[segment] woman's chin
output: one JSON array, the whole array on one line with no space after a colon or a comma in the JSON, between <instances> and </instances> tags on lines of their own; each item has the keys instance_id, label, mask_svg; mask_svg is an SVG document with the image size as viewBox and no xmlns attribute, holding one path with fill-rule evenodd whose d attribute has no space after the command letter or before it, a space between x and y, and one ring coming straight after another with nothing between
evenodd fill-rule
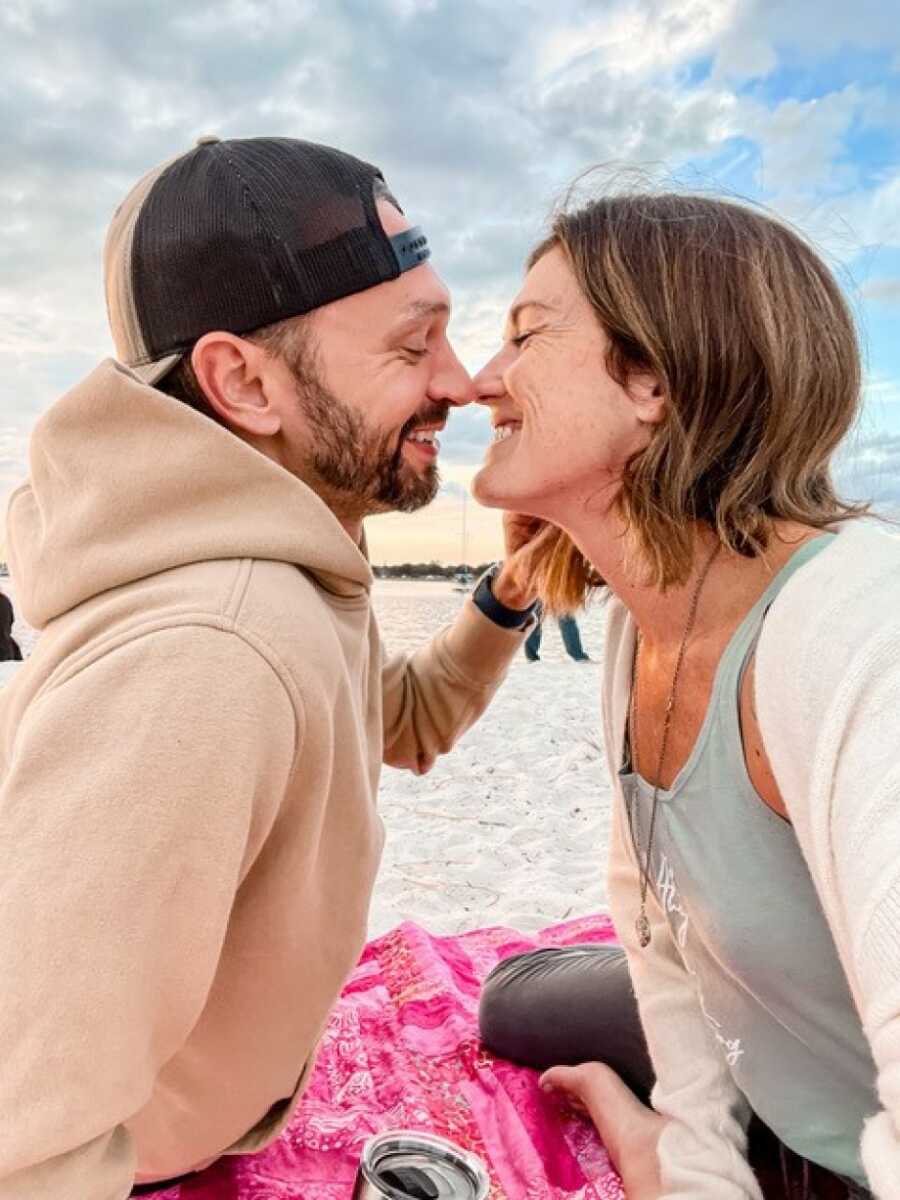
<instances>
[{"instance_id":1,"label":"woman's chin","mask_svg":"<svg viewBox=\"0 0 900 1200\"><path fill-rule=\"evenodd\" d=\"M522 480L516 480L513 472L504 466L487 461L473 478L471 485L471 492L476 501L483 506L508 511L531 511L528 502L534 498L532 489L522 486Z\"/></svg>"},{"instance_id":2,"label":"woman's chin","mask_svg":"<svg viewBox=\"0 0 900 1200\"><path fill-rule=\"evenodd\" d=\"M476 501L483 506L503 509L508 507L509 499L508 490L503 487L502 472L498 472L490 463L485 463L472 479L471 492Z\"/></svg>"}]
</instances>

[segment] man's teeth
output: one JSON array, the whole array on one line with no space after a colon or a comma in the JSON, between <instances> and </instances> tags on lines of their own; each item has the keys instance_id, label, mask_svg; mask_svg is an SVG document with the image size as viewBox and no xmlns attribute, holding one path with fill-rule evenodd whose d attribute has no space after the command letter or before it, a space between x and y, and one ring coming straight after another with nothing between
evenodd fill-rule
<instances>
[{"instance_id":1,"label":"man's teeth","mask_svg":"<svg viewBox=\"0 0 900 1200\"><path fill-rule=\"evenodd\" d=\"M513 424L506 424L496 428L494 432L494 441L497 442L505 440L511 436L519 428Z\"/></svg>"},{"instance_id":2,"label":"man's teeth","mask_svg":"<svg viewBox=\"0 0 900 1200\"><path fill-rule=\"evenodd\" d=\"M431 446L436 448L440 445L434 431L413 431L408 436L408 440Z\"/></svg>"}]
</instances>

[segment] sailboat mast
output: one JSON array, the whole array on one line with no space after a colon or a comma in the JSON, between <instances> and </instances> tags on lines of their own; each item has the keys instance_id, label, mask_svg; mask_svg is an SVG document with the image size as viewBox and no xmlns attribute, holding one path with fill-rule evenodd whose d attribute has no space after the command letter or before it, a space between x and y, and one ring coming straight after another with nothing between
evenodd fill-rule
<instances>
[{"instance_id":1,"label":"sailboat mast","mask_svg":"<svg viewBox=\"0 0 900 1200\"><path fill-rule=\"evenodd\" d=\"M463 491L463 498L462 521L462 555L461 568L463 572L468 573L467 552L467 492Z\"/></svg>"}]
</instances>

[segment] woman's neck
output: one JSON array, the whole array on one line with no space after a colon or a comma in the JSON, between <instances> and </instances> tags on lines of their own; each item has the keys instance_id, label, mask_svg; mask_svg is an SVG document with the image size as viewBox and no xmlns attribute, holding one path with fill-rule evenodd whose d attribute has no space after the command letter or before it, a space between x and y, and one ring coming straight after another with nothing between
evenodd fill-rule
<instances>
[{"instance_id":1,"label":"woman's neck","mask_svg":"<svg viewBox=\"0 0 900 1200\"><path fill-rule=\"evenodd\" d=\"M693 530L690 574L684 583L663 591L646 583L643 577L646 571L633 540L627 537L621 518L613 512L584 523L584 527L566 530L615 595L628 608L646 645L663 648L680 642L698 582L719 542L714 532L704 523L697 523ZM750 559L722 547L713 560L704 584L694 628L694 638L714 637L720 631L734 628L801 544L820 533L815 528L788 522L776 522L765 554Z\"/></svg>"}]
</instances>

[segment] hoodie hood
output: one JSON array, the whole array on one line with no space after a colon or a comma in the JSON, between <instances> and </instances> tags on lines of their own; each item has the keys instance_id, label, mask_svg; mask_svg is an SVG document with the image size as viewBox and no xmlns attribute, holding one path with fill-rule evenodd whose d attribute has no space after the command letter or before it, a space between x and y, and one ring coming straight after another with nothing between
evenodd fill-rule
<instances>
[{"instance_id":1,"label":"hoodie hood","mask_svg":"<svg viewBox=\"0 0 900 1200\"><path fill-rule=\"evenodd\" d=\"M367 593L373 579L367 559L326 505L310 488L225 428L142 382L114 360L105 361L39 419L30 442L30 479L11 496L7 518L7 552L19 609L35 629L102 592L179 566L214 559L253 558L292 563L316 576L326 591L347 597Z\"/></svg>"}]
</instances>

